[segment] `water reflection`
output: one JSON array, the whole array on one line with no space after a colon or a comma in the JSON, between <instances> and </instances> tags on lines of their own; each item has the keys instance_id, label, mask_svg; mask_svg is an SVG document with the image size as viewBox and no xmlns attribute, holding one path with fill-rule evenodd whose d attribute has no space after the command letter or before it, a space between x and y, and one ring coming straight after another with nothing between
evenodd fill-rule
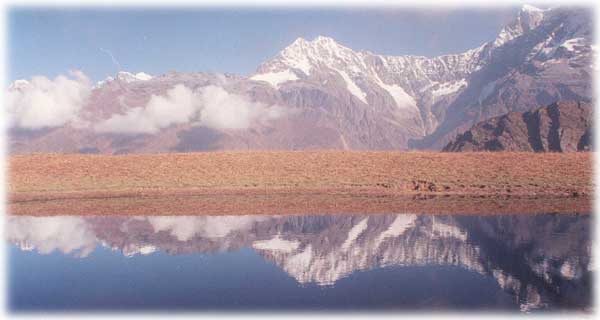
<instances>
[{"instance_id":1,"label":"water reflection","mask_svg":"<svg viewBox=\"0 0 600 320\"><path fill-rule=\"evenodd\" d=\"M150 255L163 252L173 255L227 252L250 248L288 274L300 284L334 287L339 280L362 270L373 270L385 267L415 267L436 266L457 267L492 279L504 292L509 294L520 309L526 311L542 308L570 308L585 309L590 306L591 284L590 215L563 215L448 216L400 214L394 215L264 216L250 216L168 217L164 216L42 217L15 216L7 217L8 240L22 250L33 250L42 256L56 251L72 257L86 258L98 247L108 248L126 257Z\"/></svg>"}]
</instances>

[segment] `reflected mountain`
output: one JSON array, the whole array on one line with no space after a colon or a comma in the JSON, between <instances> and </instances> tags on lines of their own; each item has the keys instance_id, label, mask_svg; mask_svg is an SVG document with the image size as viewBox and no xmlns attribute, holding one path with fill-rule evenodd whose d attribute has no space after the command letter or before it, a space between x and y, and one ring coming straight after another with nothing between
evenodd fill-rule
<instances>
[{"instance_id":1,"label":"reflected mountain","mask_svg":"<svg viewBox=\"0 0 600 320\"><path fill-rule=\"evenodd\" d=\"M567 215L563 214L482 216L396 214L392 215L262 216L133 216L56 216L50 217L8 216L7 231L9 241L23 250L34 250L41 254L48 254L56 251L84 259L99 246L110 248L126 256L147 255L160 251L173 255L200 253L206 254L250 248L282 269L302 285L334 286L337 281L358 271L387 267L456 266L494 279L503 290L511 294L523 311L549 307L587 308L591 303L591 273L592 269L590 233L591 223L589 215Z\"/></svg>"}]
</instances>

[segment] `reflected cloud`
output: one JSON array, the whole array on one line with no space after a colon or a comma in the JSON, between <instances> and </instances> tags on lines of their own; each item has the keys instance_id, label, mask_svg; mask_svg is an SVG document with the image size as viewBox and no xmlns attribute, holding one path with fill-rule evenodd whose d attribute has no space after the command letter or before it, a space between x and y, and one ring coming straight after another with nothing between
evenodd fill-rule
<instances>
[{"instance_id":1,"label":"reflected cloud","mask_svg":"<svg viewBox=\"0 0 600 320\"><path fill-rule=\"evenodd\" d=\"M95 249L98 243L94 232L87 221L82 217L71 216L55 217L24 217L8 216L6 232L8 240L16 244L23 250L36 250L42 254L49 254L56 251L66 254L72 254L78 257L86 257Z\"/></svg>"},{"instance_id":2,"label":"reflected cloud","mask_svg":"<svg viewBox=\"0 0 600 320\"><path fill-rule=\"evenodd\" d=\"M180 241L187 241L191 239L195 236L201 236L211 238L221 238L226 236L233 231L243 231L248 229L256 222L266 219L265 217L257 216L217 216L195 217L190 216L180 217L156 216L146 218L153 228L155 232L166 231L176 238Z\"/></svg>"}]
</instances>

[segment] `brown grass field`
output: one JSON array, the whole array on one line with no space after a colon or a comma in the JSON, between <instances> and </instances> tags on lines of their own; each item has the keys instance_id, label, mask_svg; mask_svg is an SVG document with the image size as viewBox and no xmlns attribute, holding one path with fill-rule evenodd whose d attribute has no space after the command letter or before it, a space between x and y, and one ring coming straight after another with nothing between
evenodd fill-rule
<instances>
[{"instance_id":1,"label":"brown grass field","mask_svg":"<svg viewBox=\"0 0 600 320\"><path fill-rule=\"evenodd\" d=\"M305 151L301 152L224 152L111 156L107 155L77 155L43 154L10 156L8 172L8 212L14 214L50 215L63 214L195 214L353 213L398 212L451 213L590 212L593 189L593 153L461 153Z\"/></svg>"}]
</instances>

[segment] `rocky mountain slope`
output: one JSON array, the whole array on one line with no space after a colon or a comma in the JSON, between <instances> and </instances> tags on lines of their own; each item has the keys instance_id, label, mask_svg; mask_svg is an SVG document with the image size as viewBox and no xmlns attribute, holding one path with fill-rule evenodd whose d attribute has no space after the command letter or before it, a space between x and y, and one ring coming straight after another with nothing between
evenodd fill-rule
<instances>
[{"instance_id":1,"label":"rocky mountain slope","mask_svg":"<svg viewBox=\"0 0 600 320\"><path fill-rule=\"evenodd\" d=\"M481 122L461 135L444 147L443 151L520 151L555 152L589 151L591 147L592 129L592 104L583 102L566 102L562 101L532 111L524 112L513 112Z\"/></svg>"},{"instance_id":2,"label":"rocky mountain slope","mask_svg":"<svg viewBox=\"0 0 600 320\"><path fill-rule=\"evenodd\" d=\"M8 88L8 108L10 132L9 148L12 153L48 152L127 153L216 150L317 149L393 150L420 149L441 149L451 139L477 122L513 111L525 111L560 100L592 101L591 75L594 69L590 14L583 8L558 8L543 10L525 5L512 22L501 30L497 38L467 52L430 58L419 56L385 56L366 51L354 51L327 37L318 37L311 41L299 38L272 59L264 63L249 77L226 74L173 72L154 77L147 74L122 72L92 86L82 74L50 80L43 77L17 81Z\"/></svg>"},{"instance_id":3,"label":"rocky mountain slope","mask_svg":"<svg viewBox=\"0 0 600 320\"><path fill-rule=\"evenodd\" d=\"M593 54L595 50L592 44L590 17L584 10L560 8L544 11L534 10L524 7L517 19L503 30L495 41L486 45L492 47L486 65L469 79L469 86L453 101L445 107L446 115L441 123L432 134L419 141L415 142L414 146L440 148L458 133L464 131L477 122L513 111L525 111L561 100L590 101L592 96L591 76L597 68L593 66Z\"/></svg>"}]
</instances>

